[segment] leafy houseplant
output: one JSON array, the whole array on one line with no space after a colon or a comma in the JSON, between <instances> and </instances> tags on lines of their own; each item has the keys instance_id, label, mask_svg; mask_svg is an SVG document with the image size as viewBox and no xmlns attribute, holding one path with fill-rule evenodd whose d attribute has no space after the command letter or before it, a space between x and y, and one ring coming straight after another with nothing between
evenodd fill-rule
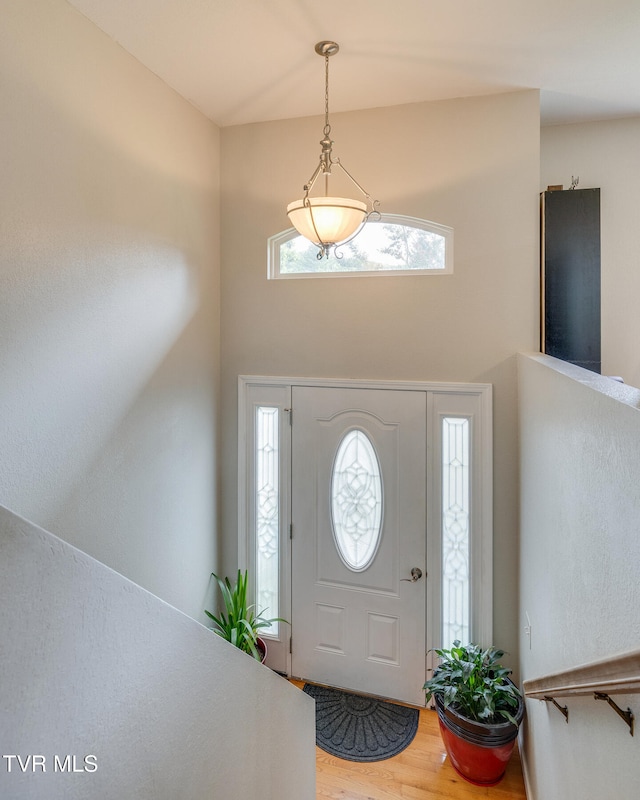
<instances>
[{"instance_id":1,"label":"leafy houseplant","mask_svg":"<svg viewBox=\"0 0 640 800\"><path fill-rule=\"evenodd\" d=\"M435 650L442 661L424 687L427 701L434 697L442 736L453 765L462 776L473 783L492 786L501 779L514 746L524 709L521 693L508 676L511 671L498 663L505 652L494 647L484 649L474 644L463 646L457 639L450 650Z\"/></svg>"},{"instance_id":2,"label":"leafy houseplant","mask_svg":"<svg viewBox=\"0 0 640 800\"><path fill-rule=\"evenodd\" d=\"M511 671L498 663L505 653L494 646L484 650L474 643L463 647L457 639L451 649L434 651L442 660L431 679L424 684L427 702L435 694L441 694L445 707L452 706L462 715L472 720L490 723L505 719L514 724L518 724L514 715L519 707L520 690L507 678Z\"/></svg>"},{"instance_id":3,"label":"leafy houseplant","mask_svg":"<svg viewBox=\"0 0 640 800\"><path fill-rule=\"evenodd\" d=\"M258 635L260 630L270 627L272 623L277 621L287 623L283 618L265 618L262 611L256 612L254 604L247 604L248 571L243 573L239 569L236 582L234 587L227 576L223 579L214 573L210 574L216 581L222 595L224 608L218 616L205 609L205 613L214 623L213 631L220 636L241 650L251 655L259 661L263 661L266 654L266 645Z\"/></svg>"}]
</instances>

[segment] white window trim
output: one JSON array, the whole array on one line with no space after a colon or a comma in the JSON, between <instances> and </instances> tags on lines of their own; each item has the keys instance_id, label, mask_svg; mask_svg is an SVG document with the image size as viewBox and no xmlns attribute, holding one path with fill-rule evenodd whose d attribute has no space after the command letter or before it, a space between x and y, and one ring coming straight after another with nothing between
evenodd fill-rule
<instances>
[{"instance_id":1,"label":"white window trim","mask_svg":"<svg viewBox=\"0 0 640 800\"><path fill-rule=\"evenodd\" d=\"M432 477L428 487L427 529L431 532L440 534L427 537L427 563L441 566L436 576L437 590L433 588L427 606L427 630L432 632L432 643L427 650L442 646L441 635L442 603L441 567L442 563L442 438L438 433L442 428L443 417L461 417L470 420L470 471L469 566L470 640L486 648L493 644L493 494L491 386L470 384L460 391L429 391L427 395L427 430L430 435L427 470ZM428 660L428 668L436 667L432 652Z\"/></svg>"},{"instance_id":2,"label":"white window trim","mask_svg":"<svg viewBox=\"0 0 640 800\"><path fill-rule=\"evenodd\" d=\"M295 228L289 228L270 237L267 242L267 276L269 280L275 280L331 278L378 277L449 275L453 273L453 228L442 224L406 215L382 214L380 220L368 224L386 224L404 225L440 235L445 238L445 267L440 269L386 270L335 272L312 272L280 274L280 249L282 245L300 235Z\"/></svg>"},{"instance_id":3,"label":"white window trim","mask_svg":"<svg viewBox=\"0 0 640 800\"><path fill-rule=\"evenodd\" d=\"M291 476L289 467L291 456L291 428L284 416L290 407L291 389L286 381L262 379L245 381L241 378L239 382L238 449L239 502L238 509L238 565L240 569L249 571L249 590L252 600L256 595L256 556L251 534L256 518L255 497L256 458L255 449L255 411L260 406L279 408L279 449L281 454L279 480L279 541L280 545L279 562L279 616L291 620L290 579L290 564L291 560L289 530L291 516L290 501ZM290 634L290 625L279 624L277 636L265 631L260 635L269 642L269 651L278 651L276 658L280 660L279 669L288 668L288 646Z\"/></svg>"},{"instance_id":4,"label":"white window trim","mask_svg":"<svg viewBox=\"0 0 640 800\"><path fill-rule=\"evenodd\" d=\"M441 531L441 441L435 434L442 416L464 415L471 420L471 463L472 467L470 537L471 561L470 566L471 640L485 647L493 644L493 473L492 388L491 384L372 381L255 376L238 376L238 563L240 569L252 569L252 544L250 530L252 495L247 478L252 468L251 439L249 423L254 405L278 405L284 415L290 408L291 388L297 386L401 390L427 392L427 474L431 477L427 485L427 529L432 533ZM433 649L441 647L441 568L430 568L441 563L442 552L440 535L431 535L427 537L426 640L426 672L436 667ZM290 496L287 488L281 501L280 533L283 546L281 610L285 619L291 619L291 560L289 530L291 519ZM281 452L288 457L282 471L282 488L290 486L290 426L283 421ZM291 675L291 659L286 653L286 673Z\"/></svg>"}]
</instances>

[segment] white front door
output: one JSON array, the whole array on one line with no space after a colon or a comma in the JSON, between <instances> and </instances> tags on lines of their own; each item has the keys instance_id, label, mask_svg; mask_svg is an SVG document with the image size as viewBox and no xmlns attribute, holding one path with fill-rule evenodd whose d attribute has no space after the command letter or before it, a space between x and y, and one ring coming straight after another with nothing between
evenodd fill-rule
<instances>
[{"instance_id":1,"label":"white front door","mask_svg":"<svg viewBox=\"0 0 640 800\"><path fill-rule=\"evenodd\" d=\"M294 386L292 392L293 421L292 428L292 674L301 678L424 706L425 654L426 518L426 393L412 391Z\"/></svg>"}]
</instances>

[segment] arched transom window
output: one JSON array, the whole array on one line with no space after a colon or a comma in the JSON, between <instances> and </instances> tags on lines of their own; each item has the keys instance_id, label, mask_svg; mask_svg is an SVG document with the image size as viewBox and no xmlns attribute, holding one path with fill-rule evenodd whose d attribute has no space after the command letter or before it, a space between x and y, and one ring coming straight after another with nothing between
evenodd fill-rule
<instances>
[{"instance_id":1,"label":"arched transom window","mask_svg":"<svg viewBox=\"0 0 640 800\"><path fill-rule=\"evenodd\" d=\"M400 275L440 275L453 273L453 228L421 219L399 215L383 214L379 220L368 222L354 239L338 247L336 253L327 258L318 259L318 248L291 228L273 236L268 241L268 278L274 279L325 277Z\"/></svg>"}]
</instances>

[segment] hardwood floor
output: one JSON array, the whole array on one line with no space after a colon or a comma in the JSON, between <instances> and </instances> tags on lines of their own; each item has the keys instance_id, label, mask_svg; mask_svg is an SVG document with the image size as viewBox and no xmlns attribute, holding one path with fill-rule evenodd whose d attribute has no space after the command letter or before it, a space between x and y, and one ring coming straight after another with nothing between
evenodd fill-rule
<instances>
[{"instance_id":1,"label":"hardwood floor","mask_svg":"<svg viewBox=\"0 0 640 800\"><path fill-rule=\"evenodd\" d=\"M316 747L317 780L317 800L472 800L476 798L493 798L497 800L526 800L519 754L515 751L502 781L495 787L477 787L462 779L451 766L445 752L440 735L436 712L422 708L417 735L410 746L397 756L383 761L369 763L346 761L330 755ZM300 688L302 683L294 681Z\"/></svg>"}]
</instances>

